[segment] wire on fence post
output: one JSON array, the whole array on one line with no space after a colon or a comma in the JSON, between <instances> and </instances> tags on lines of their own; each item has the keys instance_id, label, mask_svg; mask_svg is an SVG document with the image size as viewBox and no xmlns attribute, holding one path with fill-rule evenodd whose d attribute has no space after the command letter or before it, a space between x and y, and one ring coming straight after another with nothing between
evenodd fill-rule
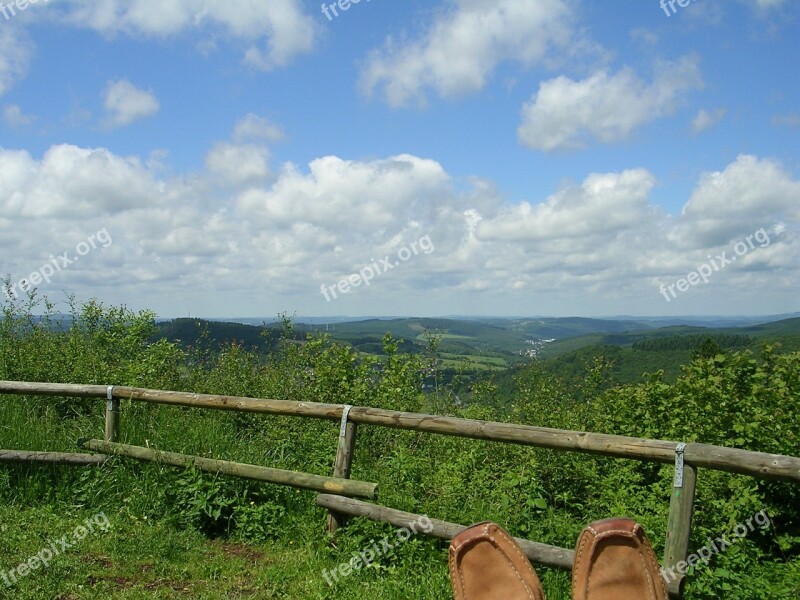
<instances>
[{"instance_id":1,"label":"wire on fence post","mask_svg":"<svg viewBox=\"0 0 800 600\"><path fill-rule=\"evenodd\" d=\"M343 408L339 432L336 457L332 476L348 479L350 476L356 433L356 424L349 420L349 415L352 405L345 405ZM327 519L327 532L332 533L344 525L346 519L346 515L330 510Z\"/></svg>"},{"instance_id":2,"label":"wire on fence post","mask_svg":"<svg viewBox=\"0 0 800 600\"><path fill-rule=\"evenodd\" d=\"M697 468L685 460L686 443L679 443L675 450L675 463L668 521L662 573L670 595L674 598L682 598L685 584L685 568L692 522L697 472Z\"/></svg>"},{"instance_id":3,"label":"wire on fence post","mask_svg":"<svg viewBox=\"0 0 800 600\"><path fill-rule=\"evenodd\" d=\"M105 418L105 442L117 442L119 435L120 407L120 402L118 398L114 398L114 386L110 384L107 388L107 398Z\"/></svg>"}]
</instances>

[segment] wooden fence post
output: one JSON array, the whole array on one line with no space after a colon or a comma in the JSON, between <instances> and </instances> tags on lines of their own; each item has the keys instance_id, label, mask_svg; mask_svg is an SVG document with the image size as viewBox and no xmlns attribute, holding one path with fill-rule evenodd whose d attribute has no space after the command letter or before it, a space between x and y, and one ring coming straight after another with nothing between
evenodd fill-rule
<instances>
[{"instance_id":1,"label":"wooden fence post","mask_svg":"<svg viewBox=\"0 0 800 600\"><path fill-rule=\"evenodd\" d=\"M107 400L105 418L105 442L117 442L119 435L120 407L120 403L119 399L114 399L113 394L114 386L108 386L107 391Z\"/></svg>"},{"instance_id":2,"label":"wooden fence post","mask_svg":"<svg viewBox=\"0 0 800 600\"><path fill-rule=\"evenodd\" d=\"M676 449L675 472L671 497L662 572L671 598L683 598L687 565L686 561L688 550L696 488L697 468L684 462L685 443L680 443Z\"/></svg>"},{"instance_id":3,"label":"wooden fence post","mask_svg":"<svg viewBox=\"0 0 800 600\"><path fill-rule=\"evenodd\" d=\"M349 479L350 475L356 436L357 425L347 419L352 405L346 405L343 409L333 474L334 477ZM330 510L327 519L327 532L332 533L344 525L347 518L345 514Z\"/></svg>"}]
</instances>

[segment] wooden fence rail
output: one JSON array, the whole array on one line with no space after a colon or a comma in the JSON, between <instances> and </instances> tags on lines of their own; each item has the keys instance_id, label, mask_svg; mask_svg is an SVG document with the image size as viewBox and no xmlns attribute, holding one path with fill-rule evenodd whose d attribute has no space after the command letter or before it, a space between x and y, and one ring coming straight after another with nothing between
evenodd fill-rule
<instances>
[{"instance_id":1,"label":"wooden fence rail","mask_svg":"<svg viewBox=\"0 0 800 600\"><path fill-rule=\"evenodd\" d=\"M284 471L278 476L252 478L328 492L317 496L317 503L329 510L328 527L331 532L343 524L346 516L359 515L401 526L421 516L344 497L348 495L374 498L376 484L349 480L355 442L356 423L552 449L671 464L675 466L663 565L667 569L673 568L687 558L698 468L706 468L768 479L800 482L800 458L710 445L556 429L517 424L464 419L355 406L154 390L122 386L87 385L0 381L0 394L106 398L105 441L89 440L84 447L97 451L178 465L193 464L199 468L246 477L257 472L262 475L279 470L165 452L115 443L118 438L121 400L140 401L174 406L313 418L339 421L341 425L332 478ZM573 550L518 539L529 558L550 566L569 569L572 565ZM465 526L431 519L433 536L449 540ZM685 580L683 576L669 583L670 597L682 598ZM313 484L299 485L300 479L286 479L286 473L318 479Z\"/></svg>"},{"instance_id":2,"label":"wooden fence rail","mask_svg":"<svg viewBox=\"0 0 800 600\"><path fill-rule=\"evenodd\" d=\"M137 446L93 440L80 440L79 445L84 448L108 454L132 458L143 461L164 464L179 467L194 467L204 471L228 475L293 487L349 496L358 496L368 498L375 498L377 491L377 484L340 478L336 478L246 464L163 451Z\"/></svg>"},{"instance_id":3,"label":"wooden fence rail","mask_svg":"<svg viewBox=\"0 0 800 600\"><path fill-rule=\"evenodd\" d=\"M424 516L381 506L358 500L327 494L319 494L315 500L318 505L327 509L354 516L364 516L374 520L388 523L398 527L407 527L411 523L419 522ZM514 538L528 557L533 561L549 566L565 569L571 569L574 561L574 551L554 546L531 541L520 538ZM469 526L428 518L431 524L431 530L425 534L440 539L449 540Z\"/></svg>"},{"instance_id":4,"label":"wooden fence rail","mask_svg":"<svg viewBox=\"0 0 800 600\"><path fill-rule=\"evenodd\" d=\"M673 463L678 442L547 428L516 424L474 420L354 406L349 411L349 422L494 441L665 463ZM315 403L153 390L120 386L36 383L0 381L0 394L16 394L107 398L109 386L113 390L111 395L117 400L134 400L179 406L316 418L340 421L346 405ZM778 479L800 482L800 458L689 442L684 451L684 461L694 466L754 476L764 479Z\"/></svg>"},{"instance_id":5,"label":"wooden fence rail","mask_svg":"<svg viewBox=\"0 0 800 600\"><path fill-rule=\"evenodd\" d=\"M30 451L0 450L0 462L32 462L58 464L80 466L99 466L104 464L108 460L106 456L95 454L86 454L51 452Z\"/></svg>"}]
</instances>

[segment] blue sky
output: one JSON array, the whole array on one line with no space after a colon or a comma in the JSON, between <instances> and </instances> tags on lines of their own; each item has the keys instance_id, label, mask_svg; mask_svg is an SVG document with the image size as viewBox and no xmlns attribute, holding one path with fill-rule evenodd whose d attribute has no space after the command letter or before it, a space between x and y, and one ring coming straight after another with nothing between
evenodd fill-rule
<instances>
[{"instance_id":1,"label":"blue sky","mask_svg":"<svg viewBox=\"0 0 800 600\"><path fill-rule=\"evenodd\" d=\"M40 1L21 10L7 1L0 6L0 265L18 302L33 278L39 292L61 301L65 293L155 311L161 316L258 317L283 312L319 315L609 315L769 314L797 311L800 203L800 43L797 39L800 7L787 0L694 0L685 7L662 8L657 0L621 0L611 3L574 0L420 1L363 0L329 20L318 3L289 0ZM723 251L736 261L716 260Z\"/></svg>"}]
</instances>

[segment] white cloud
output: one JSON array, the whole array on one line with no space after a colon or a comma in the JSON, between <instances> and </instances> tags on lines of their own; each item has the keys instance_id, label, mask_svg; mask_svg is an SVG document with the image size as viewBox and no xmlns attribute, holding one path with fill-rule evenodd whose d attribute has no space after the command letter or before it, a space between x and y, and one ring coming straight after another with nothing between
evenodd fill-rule
<instances>
[{"instance_id":1,"label":"white cloud","mask_svg":"<svg viewBox=\"0 0 800 600\"><path fill-rule=\"evenodd\" d=\"M18 105L13 104L5 106L3 113L3 118L6 124L13 128L23 127L32 123L36 120L36 117L31 115L25 115Z\"/></svg>"},{"instance_id":2,"label":"white cloud","mask_svg":"<svg viewBox=\"0 0 800 600\"><path fill-rule=\"evenodd\" d=\"M252 15L240 14L237 23L237 29L245 30L253 27L254 23L247 20L249 16L256 18L256 26L259 33L265 31L270 32L263 48L258 45L250 46L245 55L245 62L256 68L267 71L287 65L295 56L311 52L314 46L317 29L311 17L303 13L298 0L271 0L268 10L260 0L250 0ZM225 8L228 13L235 12ZM212 0L213 5L220 5Z\"/></svg>"},{"instance_id":3,"label":"white cloud","mask_svg":"<svg viewBox=\"0 0 800 600\"><path fill-rule=\"evenodd\" d=\"M491 2L471 0L453 0L448 2L448 8L440 13L429 28L419 39L406 42L389 37L381 50L374 51L369 57L361 74L360 87L363 93L371 96L377 89L389 104L396 107L424 101L426 90L431 89L443 97L453 97L481 90L498 65L506 61L514 61L530 66L543 61L554 47L565 53L572 51L566 46L572 35L571 25L572 11L567 0L498 0Z\"/></svg>"},{"instance_id":4,"label":"white cloud","mask_svg":"<svg viewBox=\"0 0 800 600\"><path fill-rule=\"evenodd\" d=\"M275 185L268 189L248 191L239 198L238 208L251 221L285 225L301 222L345 228L360 235L371 235L374 230L387 230L397 223L401 226L415 214L432 214L438 193L447 193L449 178L439 163L409 155L399 155L388 159L369 162L347 161L331 155L310 162L308 174L302 174L294 164L285 166Z\"/></svg>"},{"instance_id":5,"label":"white cloud","mask_svg":"<svg viewBox=\"0 0 800 600\"><path fill-rule=\"evenodd\" d=\"M24 78L28 72L33 45L24 33L6 23L0 23L0 96L4 95L16 82Z\"/></svg>"},{"instance_id":6,"label":"white cloud","mask_svg":"<svg viewBox=\"0 0 800 600\"><path fill-rule=\"evenodd\" d=\"M267 181L232 177L227 188L215 185L228 171L239 169L262 175L257 148L252 169L239 154L240 147L225 141L210 150L207 171L167 178L163 161L118 156L106 149L53 146L39 159L24 151L0 150L0 271L18 279L105 226L115 243L61 274L46 291L57 294L62 289L130 304L130 298L171 316L185 306L208 315L269 314L284 309L316 313L404 314L426 310L487 312L487 306L522 313L588 312L616 303L632 312L664 312L658 282L669 283L763 226L773 241L679 300L682 312L712 312L720 297L740 299L769 285L772 298L797 299L800 264L800 214L796 205L800 184L775 160L746 156L701 178L679 218L664 213L651 201L656 177L645 169L593 174L546 197L512 202L485 180L456 181L437 161L407 154L360 162L329 155L312 161L306 168L289 164ZM333 304L326 303L319 290L428 234L436 252L416 257Z\"/></svg>"},{"instance_id":7,"label":"white cloud","mask_svg":"<svg viewBox=\"0 0 800 600\"><path fill-rule=\"evenodd\" d=\"M105 125L111 128L125 126L141 119L155 115L160 109L159 101L153 92L138 88L125 79L114 82L110 82L104 92L104 105L107 115Z\"/></svg>"},{"instance_id":8,"label":"white cloud","mask_svg":"<svg viewBox=\"0 0 800 600\"><path fill-rule=\"evenodd\" d=\"M250 182L256 183L265 179L270 175L269 159L271 155L266 147L249 144L240 145L221 142L214 145L206 157L206 166L211 173L223 178L226 182L241 185Z\"/></svg>"},{"instance_id":9,"label":"white cloud","mask_svg":"<svg viewBox=\"0 0 800 600\"><path fill-rule=\"evenodd\" d=\"M648 198L655 182L653 175L646 170L640 169L619 173L593 174L587 177L581 186L568 188L553 195L544 202L533 206L526 201L503 210L493 219L483 220L478 229L478 237L485 240L534 241L578 239L593 243L595 237L609 236L622 229L631 228L649 216Z\"/></svg>"},{"instance_id":10,"label":"white cloud","mask_svg":"<svg viewBox=\"0 0 800 600\"><path fill-rule=\"evenodd\" d=\"M717 124L723 119L727 112L727 109L723 108L719 108L710 112L705 109L701 109L692 121L692 128L694 133L696 134L711 128Z\"/></svg>"},{"instance_id":11,"label":"white cloud","mask_svg":"<svg viewBox=\"0 0 800 600\"><path fill-rule=\"evenodd\" d=\"M750 155L741 155L723 170L705 173L700 179L697 186L681 212L681 225L672 232L671 239L682 246L717 244L727 241L741 231L743 224L766 226L785 219L796 222L800 220L800 204L796 201L800 194L800 184L775 160L763 159Z\"/></svg>"},{"instance_id":12,"label":"white cloud","mask_svg":"<svg viewBox=\"0 0 800 600\"><path fill-rule=\"evenodd\" d=\"M299 0L239 0L234 4L212 0L98 0L91 2L80 0L69 0L65 20L78 27L87 27L109 36L118 35L168 37L192 30L205 33L206 28L221 29L226 35L246 43L245 61L260 69L269 70L286 65L298 55L310 52L313 48L318 25L305 13ZM213 45L206 44L205 49L213 49Z\"/></svg>"},{"instance_id":13,"label":"white cloud","mask_svg":"<svg viewBox=\"0 0 800 600\"><path fill-rule=\"evenodd\" d=\"M685 102L685 96L702 85L699 67L695 59L685 58L676 63L658 63L653 83L647 83L637 77L632 69L627 67L614 74L602 70L584 80L576 81L564 76L540 84L539 90L522 109L522 123L517 130L520 142L531 148L546 151L568 148L581 148L586 146L592 138L607 143L624 140L638 127L669 114Z\"/></svg>"},{"instance_id":14,"label":"white cloud","mask_svg":"<svg viewBox=\"0 0 800 600\"><path fill-rule=\"evenodd\" d=\"M257 140L272 141L279 141L283 139L284 135L280 127L272 123L267 119L251 113L249 113L238 120L235 126L233 137L235 141L240 142Z\"/></svg>"},{"instance_id":15,"label":"white cloud","mask_svg":"<svg viewBox=\"0 0 800 600\"><path fill-rule=\"evenodd\" d=\"M103 148L85 149L70 145L54 145L46 152L41 161L35 161L27 151L0 151L0 213L7 217L36 218L81 219L91 216L115 214L165 200L159 184L136 157L120 157Z\"/></svg>"}]
</instances>

